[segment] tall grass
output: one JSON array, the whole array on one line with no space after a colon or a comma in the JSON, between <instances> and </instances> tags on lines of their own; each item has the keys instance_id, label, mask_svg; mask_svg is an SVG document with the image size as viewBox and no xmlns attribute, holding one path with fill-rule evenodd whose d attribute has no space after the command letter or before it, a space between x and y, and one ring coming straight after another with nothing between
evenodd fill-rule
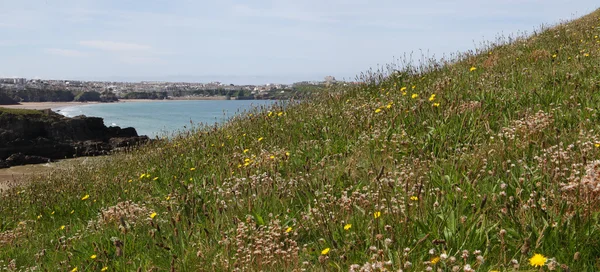
<instances>
[{"instance_id":1,"label":"tall grass","mask_svg":"<svg viewBox=\"0 0 600 272\"><path fill-rule=\"evenodd\" d=\"M564 23L526 38L498 44L445 61L364 73L360 84L335 86L309 100L250 111L221 126L209 126L129 152L113 155L91 167L77 167L34 179L29 186L5 191L0 199L0 267L8 269L63 271L326 271L491 271L595 271L600 269L600 161L600 66L600 10L574 21Z\"/></svg>"}]
</instances>

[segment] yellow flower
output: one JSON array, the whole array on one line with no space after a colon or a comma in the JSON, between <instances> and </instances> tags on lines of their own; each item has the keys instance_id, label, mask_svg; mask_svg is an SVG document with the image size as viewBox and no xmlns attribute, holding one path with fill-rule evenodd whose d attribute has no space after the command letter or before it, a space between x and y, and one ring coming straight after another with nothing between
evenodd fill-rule
<instances>
[{"instance_id":1,"label":"yellow flower","mask_svg":"<svg viewBox=\"0 0 600 272\"><path fill-rule=\"evenodd\" d=\"M155 213L154 211L151 215L150 213L150 218L152 219L156 217L157 215L156 211Z\"/></svg>"},{"instance_id":2,"label":"yellow flower","mask_svg":"<svg viewBox=\"0 0 600 272\"><path fill-rule=\"evenodd\" d=\"M536 254L531 258L529 259L530 265L536 267L540 267L544 266L547 260L548 259L544 256L540 254Z\"/></svg>"},{"instance_id":3,"label":"yellow flower","mask_svg":"<svg viewBox=\"0 0 600 272\"><path fill-rule=\"evenodd\" d=\"M153 178L153 182L154 181L158 180L158 177L154 177L156 178Z\"/></svg>"},{"instance_id":4,"label":"yellow flower","mask_svg":"<svg viewBox=\"0 0 600 272\"><path fill-rule=\"evenodd\" d=\"M279 112L277 115L280 117L281 116L285 113L282 112Z\"/></svg>"},{"instance_id":5,"label":"yellow flower","mask_svg":"<svg viewBox=\"0 0 600 272\"><path fill-rule=\"evenodd\" d=\"M245 149L244 148L243 153L247 153L249 150L250 149Z\"/></svg>"},{"instance_id":6,"label":"yellow flower","mask_svg":"<svg viewBox=\"0 0 600 272\"><path fill-rule=\"evenodd\" d=\"M146 177L146 174L144 173L140 175L139 179L142 179Z\"/></svg>"},{"instance_id":7,"label":"yellow flower","mask_svg":"<svg viewBox=\"0 0 600 272\"><path fill-rule=\"evenodd\" d=\"M386 108L389 109L392 107L392 103L391 103L387 105Z\"/></svg>"},{"instance_id":8,"label":"yellow flower","mask_svg":"<svg viewBox=\"0 0 600 272\"><path fill-rule=\"evenodd\" d=\"M81 198L82 201L85 200L89 199L90 196L86 194L86 195Z\"/></svg>"},{"instance_id":9,"label":"yellow flower","mask_svg":"<svg viewBox=\"0 0 600 272\"><path fill-rule=\"evenodd\" d=\"M351 229L352 225L353 224L347 224L344 226L344 230L348 230Z\"/></svg>"},{"instance_id":10,"label":"yellow flower","mask_svg":"<svg viewBox=\"0 0 600 272\"><path fill-rule=\"evenodd\" d=\"M170 200L171 197L170 196L166 196L165 199L166 200L168 200L166 201Z\"/></svg>"},{"instance_id":11,"label":"yellow flower","mask_svg":"<svg viewBox=\"0 0 600 272\"><path fill-rule=\"evenodd\" d=\"M589 53L584 53L584 57L589 57Z\"/></svg>"},{"instance_id":12,"label":"yellow flower","mask_svg":"<svg viewBox=\"0 0 600 272\"><path fill-rule=\"evenodd\" d=\"M76 211L73 210L69 213L72 214Z\"/></svg>"},{"instance_id":13,"label":"yellow flower","mask_svg":"<svg viewBox=\"0 0 600 272\"><path fill-rule=\"evenodd\" d=\"M429 101L431 101L435 100L436 95L434 94L432 94L429 99Z\"/></svg>"},{"instance_id":14,"label":"yellow flower","mask_svg":"<svg viewBox=\"0 0 600 272\"><path fill-rule=\"evenodd\" d=\"M408 87L403 87L399 90L402 92L406 90L407 88Z\"/></svg>"},{"instance_id":15,"label":"yellow flower","mask_svg":"<svg viewBox=\"0 0 600 272\"><path fill-rule=\"evenodd\" d=\"M330 248L326 248L322 250L321 253L322 255L326 255L330 252Z\"/></svg>"},{"instance_id":16,"label":"yellow flower","mask_svg":"<svg viewBox=\"0 0 600 272\"><path fill-rule=\"evenodd\" d=\"M418 98L418 94L414 93L411 95L412 100L413 99L414 99Z\"/></svg>"},{"instance_id":17,"label":"yellow flower","mask_svg":"<svg viewBox=\"0 0 600 272\"><path fill-rule=\"evenodd\" d=\"M431 264L435 264L439 262L440 261L440 257L439 256L435 256L437 257L434 257L430 260Z\"/></svg>"},{"instance_id":18,"label":"yellow flower","mask_svg":"<svg viewBox=\"0 0 600 272\"><path fill-rule=\"evenodd\" d=\"M197 168L194 167L190 168L190 171L195 171L196 169Z\"/></svg>"},{"instance_id":19,"label":"yellow flower","mask_svg":"<svg viewBox=\"0 0 600 272\"><path fill-rule=\"evenodd\" d=\"M411 195L410 200L415 201L419 200L418 199L418 197L416 196L412 196Z\"/></svg>"},{"instance_id":20,"label":"yellow flower","mask_svg":"<svg viewBox=\"0 0 600 272\"><path fill-rule=\"evenodd\" d=\"M382 110L379 108L378 107L375 111L375 113L380 113Z\"/></svg>"},{"instance_id":21,"label":"yellow flower","mask_svg":"<svg viewBox=\"0 0 600 272\"><path fill-rule=\"evenodd\" d=\"M288 227L285 232L288 233L292 231L292 227Z\"/></svg>"},{"instance_id":22,"label":"yellow flower","mask_svg":"<svg viewBox=\"0 0 600 272\"><path fill-rule=\"evenodd\" d=\"M291 153L287 152L284 154L288 157L291 155L289 154Z\"/></svg>"},{"instance_id":23,"label":"yellow flower","mask_svg":"<svg viewBox=\"0 0 600 272\"><path fill-rule=\"evenodd\" d=\"M600 148L600 143L596 143L594 144L596 148Z\"/></svg>"},{"instance_id":24,"label":"yellow flower","mask_svg":"<svg viewBox=\"0 0 600 272\"><path fill-rule=\"evenodd\" d=\"M97 257L97 255L93 254L95 255L91 255L90 258L92 259L96 259Z\"/></svg>"},{"instance_id":25,"label":"yellow flower","mask_svg":"<svg viewBox=\"0 0 600 272\"><path fill-rule=\"evenodd\" d=\"M78 271L78 268L76 267L72 269L71 272L75 272Z\"/></svg>"},{"instance_id":26,"label":"yellow flower","mask_svg":"<svg viewBox=\"0 0 600 272\"><path fill-rule=\"evenodd\" d=\"M468 70L471 72L475 71L477 68L476 67L472 67Z\"/></svg>"},{"instance_id":27,"label":"yellow flower","mask_svg":"<svg viewBox=\"0 0 600 272\"><path fill-rule=\"evenodd\" d=\"M434 108L435 107L439 107L440 105L440 103L433 103Z\"/></svg>"},{"instance_id":28,"label":"yellow flower","mask_svg":"<svg viewBox=\"0 0 600 272\"><path fill-rule=\"evenodd\" d=\"M557 56L558 55L554 54L553 53L552 58L556 58Z\"/></svg>"},{"instance_id":29,"label":"yellow flower","mask_svg":"<svg viewBox=\"0 0 600 272\"><path fill-rule=\"evenodd\" d=\"M61 225L63 226L59 226L61 227L58 229L63 230L65 229L65 225Z\"/></svg>"},{"instance_id":30,"label":"yellow flower","mask_svg":"<svg viewBox=\"0 0 600 272\"><path fill-rule=\"evenodd\" d=\"M416 85L412 85L414 86L410 87L414 90L416 87Z\"/></svg>"},{"instance_id":31,"label":"yellow flower","mask_svg":"<svg viewBox=\"0 0 600 272\"><path fill-rule=\"evenodd\" d=\"M275 157L276 156L272 155L271 154L270 159L275 159Z\"/></svg>"},{"instance_id":32,"label":"yellow flower","mask_svg":"<svg viewBox=\"0 0 600 272\"><path fill-rule=\"evenodd\" d=\"M269 111L268 114L269 117L273 115L273 112Z\"/></svg>"},{"instance_id":33,"label":"yellow flower","mask_svg":"<svg viewBox=\"0 0 600 272\"><path fill-rule=\"evenodd\" d=\"M108 267L104 267L99 271L103 272L108 270Z\"/></svg>"},{"instance_id":34,"label":"yellow flower","mask_svg":"<svg viewBox=\"0 0 600 272\"><path fill-rule=\"evenodd\" d=\"M375 213L373 214L376 219L380 217L381 216L381 212L379 211L375 211L377 212L373 212Z\"/></svg>"},{"instance_id":35,"label":"yellow flower","mask_svg":"<svg viewBox=\"0 0 600 272\"><path fill-rule=\"evenodd\" d=\"M258 139L259 142L263 140L265 138L261 137L259 138Z\"/></svg>"}]
</instances>

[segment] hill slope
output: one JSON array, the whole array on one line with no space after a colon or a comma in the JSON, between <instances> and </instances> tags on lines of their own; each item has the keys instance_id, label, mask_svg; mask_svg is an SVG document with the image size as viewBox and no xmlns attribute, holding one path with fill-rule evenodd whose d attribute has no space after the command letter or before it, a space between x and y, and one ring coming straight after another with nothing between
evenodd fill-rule
<instances>
[{"instance_id":1,"label":"hill slope","mask_svg":"<svg viewBox=\"0 0 600 272\"><path fill-rule=\"evenodd\" d=\"M115 155L91 169L78 169L40 178L26 188L10 190L0 198L0 266L69 271L131 271L140 266L141 270L201 271L258 270L270 271L331 270L385 270L422 271L429 267L446 271L539 270L532 265L569 268L573 271L594 271L600 269L599 185L600 181L600 66L600 10L589 15L512 43L462 55L460 61L432 64L421 74L410 68L385 76L374 72L360 85L335 87L312 100L246 114L221 127L204 127L171 141L160 142L132 153Z\"/></svg>"}]
</instances>

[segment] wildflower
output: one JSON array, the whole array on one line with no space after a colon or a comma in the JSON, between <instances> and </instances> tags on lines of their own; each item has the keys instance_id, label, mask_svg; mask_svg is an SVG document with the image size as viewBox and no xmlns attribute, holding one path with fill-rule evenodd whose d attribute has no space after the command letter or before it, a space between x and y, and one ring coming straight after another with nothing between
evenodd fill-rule
<instances>
[{"instance_id":1,"label":"wildflower","mask_svg":"<svg viewBox=\"0 0 600 272\"><path fill-rule=\"evenodd\" d=\"M244 148L243 153L247 153L249 150L250 149L245 149Z\"/></svg>"},{"instance_id":2,"label":"wildflower","mask_svg":"<svg viewBox=\"0 0 600 272\"><path fill-rule=\"evenodd\" d=\"M289 154L291 153L287 152L284 154L288 157L291 155Z\"/></svg>"},{"instance_id":3,"label":"wildflower","mask_svg":"<svg viewBox=\"0 0 600 272\"><path fill-rule=\"evenodd\" d=\"M108 270L108 267L104 266L106 267L104 267L99 271L103 272Z\"/></svg>"},{"instance_id":4,"label":"wildflower","mask_svg":"<svg viewBox=\"0 0 600 272\"><path fill-rule=\"evenodd\" d=\"M272 155L271 154L270 159L275 159L275 157L276 156Z\"/></svg>"},{"instance_id":5,"label":"wildflower","mask_svg":"<svg viewBox=\"0 0 600 272\"><path fill-rule=\"evenodd\" d=\"M378 107L375 111L375 113L380 113L382 110L379 108Z\"/></svg>"},{"instance_id":6,"label":"wildflower","mask_svg":"<svg viewBox=\"0 0 600 272\"><path fill-rule=\"evenodd\" d=\"M553 53L552 58L556 58L557 56L558 55L554 54Z\"/></svg>"},{"instance_id":7,"label":"wildflower","mask_svg":"<svg viewBox=\"0 0 600 272\"><path fill-rule=\"evenodd\" d=\"M373 212L375 213L373 214L375 219L379 218L381 216L381 212L379 211L375 211L377 212Z\"/></svg>"},{"instance_id":8,"label":"wildflower","mask_svg":"<svg viewBox=\"0 0 600 272\"><path fill-rule=\"evenodd\" d=\"M418 94L414 93L411 95L412 100L413 99L414 99L418 98Z\"/></svg>"},{"instance_id":9,"label":"wildflower","mask_svg":"<svg viewBox=\"0 0 600 272\"><path fill-rule=\"evenodd\" d=\"M402 92L404 92L407 88L408 87L403 87L399 90Z\"/></svg>"},{"instance_id":10,"label":"wildflower","mask_svg":"<svg viewBox=\"0 0 600 272\"><path fill-rule=\"evenodd\" d=\"M259 138L258 139L259 142L263 140L265 138L261 137Z\"/></svg>"},{"instance_id":11,"label":"wildflower","mask_svg":"<svg viewBox=\"0 0 600 272\"><path fill-rule=\"evenodd\" d=\"M153 182L154 181L158 180L158 177L154 177L156 178L153 178Z\"/></svg>"},{"instance_id":12,"label":"wildflower","mask_svg":"<svg viewBox=\"0 0 600 272\"><path fill-rule=\"evenodd\" d=\"M441 258L439 256L435 256L437 257L434 257L430 260L431 264L435 264L439 262Z\"/></svg>"},{"instance_id":13,"label":"wildflower","mask_svg":"<svg viewBox=\"0 0 600 272\"><path fill-rule=\"evenodd\" d=\"M537 267L541 267L546 263L547 259L546 257L541 254L535 254L529 261L531 266Z\"/></svg>"},{"instance_id":14,"label":"wildflower","mask_svg":"<svg viewBox=\"0 0 600 272\"><path fill-rule=\"evenodd\" d=\"M197 168L194 167L190 168L190 171L195 171L196 169Z\"/></svg>"},{"instance_id":15,"label":"wildflower","mask_svg":"<svg viewBox=\"0 0 600 272\"><path fill-rule=\"evenodd\" d=\"M76 267L72 269L71 272L75 272L78 271L78 268Z\"/></svg>"},{"instance_id":16,"label":"wildflower","mask_svg":"<svg viewBox=\"0 0 600 272\"><path fill-rule=\"evenodd\" d=\"M436 95L434 94L432 94L429 99L429 101L431 101L435 100Z\"/></svg>"},{"instance_id":17,"label":"wildflower","mask_svg":"<svg viewBox=\"0 0 600 272\"><path fill-rule=\"evenodd\" d=\"M277 115L280 117L281 116L285 113L282 112L279 112Z\"/></svg>"},{"instance_id":18,"label":"wildflower","mask_svg":"<svg viewBox=\"0 0 600 272\"><path fill-rule=\"evenodd\" d=\"M165 199L165 200L169 201L167 200L170 200L170 196L166 196Z\"/></svg>"},{"instance_id":19,"label":"wildflower","mask_svg":"<svg viewBox=\"0 0 600 272\"><path fill-rule=\"evenodd\" d=\"M344 230L349 230L352 226L352 224L347 224L344 226Z\"/></svg>"},{"instance_id":20,"label":"wildflower","mask_svg":"<svg viewBox=\"0 0 600 272\"><path fill-rule=\"evenodd\" d=\"M393 104L391 103L390 103L385 107L388 109L390 109L391 108Z\"/></svg>"},{"instance_id":21,"label":"wildflower","mask_svg":"<svg viewBox=\"0 0 600 272\"><path fill-rule=\"evenodd\" d=\"M433 103L432 105L435 107L439 107L440 105L440 103Z\"/></svg>"},{"instance_id":22,"label":"wildflower","mask_svg":"<svg viewBox=\"0 0 600 272\"><path fill-rule=\"evenodd\" d=\"M470 68L469 71L472 72L476 70L477 70L477 68L473 66L473 67Z\"/></svg>"},{"instance_id":23,"label":"wildflower","mask_svg":"<svg viewBox=\"0 0 600 272\"><path fill-rule=\"evenodd\" d=\"M288 233L290 233L292 231L292 227L288 227L285 232Z\"/></svg>"},{"instance_id":24,"label":"wildflower","mask_svg":"<svg viewBox=\"0 0 600 272\"><path fill-rule=\"evenodd\" d=\"M412 85L414 86L410 87L414 90L416 87L416 85Z\"/></svg>"},{"instance_id":25,"label":"wildflower","mask_svg":"<svg viewBox=\"0 0 600 272\"><path fill-rule=\"evenodd\" d=\"M584 53L584 57L589 57L589 53Z\"/></svg>"},{"instance_id":26,"label":"wildflower","mask_svg":"<svg viewBox=\"0 0 600 272\"><path fill-rule=\"evenodd\" d=\"M93 254L95 255L91 255L90 258L92 259L96 259L97 257L97 255Z\"/></svg>"},{"instance_id":27,"label":"wildflower","mask_svg":"<svg viewBox=\"0 0 600 272\"><path fill-rule=\"evenodd\" d=\"M90 196L86 194L86 195L81 198L82 201L89 199Z\"/></svg>"},{"instance_id":28,"label":"wildflower","mask_svg":"<svg viewBox=\"0 0 600 272\"><path fill-rule=\"evenodd\" d=\"M419 200L418 199L418 197L416 196L412 196L411 195L410 200L415 201Z\"/></svg>"},{"instance_id":29,"label":"wildflower","mask_svg":"<svg viewBox=\"0 0 600 272\"><path fill-rule=\"evenodd\" d=\"M144 173L140 175L139 179L141 179L145 178L147 174Z\"/></svg>"},{"instance_id":30,"label":"wildflower","mask_svg":"<svg viewBox=\"0 0 600 272\"><path fill-rule=\"evenodd\" d=\"M58 229L63 230L65 229L65 225L61 225L63 226L59 226L61 227Z\"/></svg>"},{"instance_id":31,"label":"wildflower","mask_svg":"<svg viewBox=\"0 0 600 272\"><path fill-rule=\"evenodd\" d=\"M150 218L152 219L156 217L157 215L156 211L155 213L154 211L151 215L150 213Z\"/></svg>"},{"instance_id":32,"label":"wildflower","mask_svg":"<svg viewBox=\"0 0 600 272\"><path fill-rule=\"evenodd\" d=\"M321 253L322 255L326 255L330 252L330 248L326 248L322 250Z\"/></svg>"},{"instance_id":33,"label":"wildflower","mask_svg":"<svg viewBox=\"0 0 600 272\"><path fill-rule=\"evenodd\" d=\"M600 143L596 143L593 145L597 148L600 148Z\"/></svg>"},{"instance_id":34,"label":"wildflower","mask_svg":"<svg viewBox=\"0 0 600 272\"><path fill-rule=\"evenodd\" d=\"M69 213L72 214L76 211L73 210Z\"/></svg>"}]
</instances>

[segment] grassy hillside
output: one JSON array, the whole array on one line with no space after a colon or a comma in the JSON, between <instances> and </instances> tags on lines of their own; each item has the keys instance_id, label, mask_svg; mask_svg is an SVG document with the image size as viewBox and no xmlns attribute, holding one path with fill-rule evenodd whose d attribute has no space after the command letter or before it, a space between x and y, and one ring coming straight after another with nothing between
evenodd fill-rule
<instances>
[{"instance_id":1,"label":"grassy hillside","mask_svg":"<svg viewBox=\"0 0 600 272\"><path fill-rule=\"evenodd\" d=\"M91 168L85 167L38 178L29 187L10 190L0 197L0 267L57 271L132 271L139 267L141 271L336 271L340 270L367 271L437 271L547 271L598 271L600 262L600 10L582 18L517 41L462 55L458 61L435 63L420 69L409 68L386 75L381 72L368 73L363 84L335 87L309 101L247 113L221 127L204 127L173 140L159 142L131 153L114 155Z\"/></svg>"}]
</instances>

